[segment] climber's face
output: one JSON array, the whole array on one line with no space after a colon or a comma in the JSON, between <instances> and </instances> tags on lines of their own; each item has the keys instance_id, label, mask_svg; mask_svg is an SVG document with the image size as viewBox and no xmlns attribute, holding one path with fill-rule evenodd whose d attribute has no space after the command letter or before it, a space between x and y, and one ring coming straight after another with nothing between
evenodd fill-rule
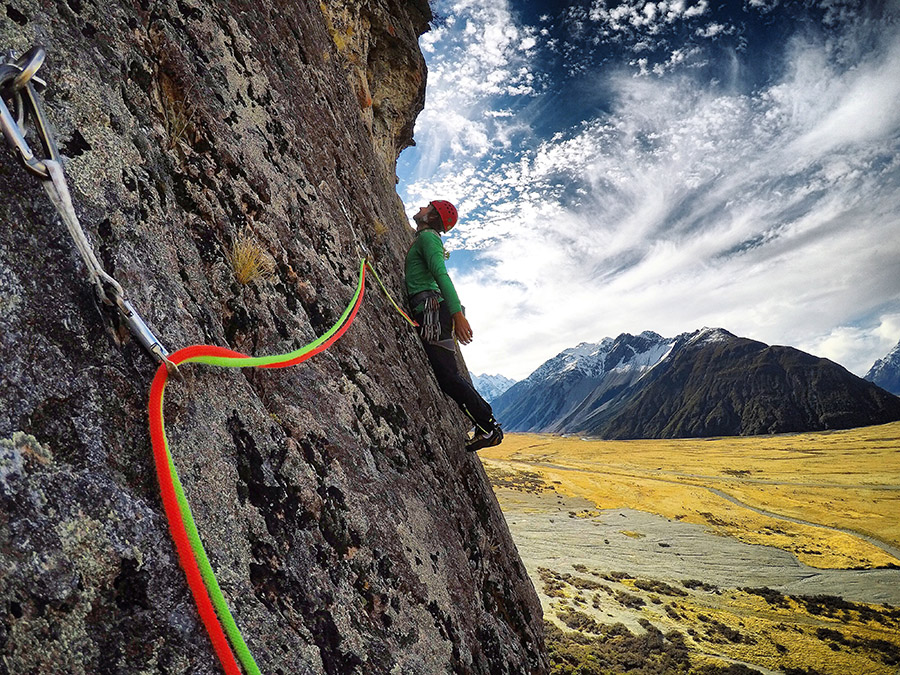
<instances>
[{"instance_id":1,"label":"climber's face","mask_svg":"<svg viewBox=\"0 0 900 675\"><path fill-rule=\"evenodd\" d=\"M413 216L413 219L417 226L417 232L427 228L431 219L431 214L434 208L431 204L421 207L418 213Z\"/></svg>"}]
</instances>

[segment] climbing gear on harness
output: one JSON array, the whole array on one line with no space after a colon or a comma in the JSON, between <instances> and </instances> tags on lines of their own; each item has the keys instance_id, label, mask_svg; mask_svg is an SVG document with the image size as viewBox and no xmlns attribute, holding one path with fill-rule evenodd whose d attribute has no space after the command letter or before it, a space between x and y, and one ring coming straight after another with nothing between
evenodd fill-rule
<instances>
[{"instance_id":1,"label":"climbing gear on harness","mask_svg":"<svg viewBox=\"0 0 900 675\"><path fill-rule=\"evenodd\" d=\"M29 172L39 178L50 199L66 226L87 269L89 279L101 301L116 308L141 345L173 373L177 374L177 367L168 357L168 353L126 297L122 286L105 271L97 258L77 217L61 164L57 147L37 94L36 86L44 87L46 83L35 75L45 59L44 48L34 47L17 60L0 64L0 128L18 159ZM48 158L41 160L37 158L26 140L26 118L33 122ZM5 103L7 99L11 100L16 114L12 113Z\"/></svg>"},{"instance_id":2,"label":"climbing gear on harness","mask_svg":"<svg viewBox=\"0 0 900 675\"><path fill-rule=\"evenodd\" d=\"M422 307L423 318L420 327L420 333L423 339L429 343L437 343L440 339L441 328L439 314L441 297L437 292L432 290L426 290L415 294L409 298L409 303L412 308Z\"/></svg>"},{"instance_id":3,"label":"climbing gear on harness","mask_svg":"<svg viewBox=\"0 0 900 675\"><path fill-rule=\"evenodd\" d=\"M440 216L444 232L447 232L454 227L458 219L458 213L456 207L448 201L442 200L434 200L429 203L436 209Z\"/></svg>"},{"instance_id":4,"label":"climbing gear on harness","mask_svg":"<svg viewBox=\"0 0 900 675\"><path fill-rule=\"evenodd\" d=\"M163 414L164 392L169 373L162 365L157 371L151 387L149 407L151 439L164 507L178 555L203 622L226 674L241 675L235 658L235 654L246 672L256 675L260 672L231 614L204 549L169 448ZM247 367L282 368L300 363L327 349L343 335L353 322L361 304L364 292L366 263L364 258L360 266L358 286L352 300L336 323L321 337L305 346L286 354L261 357L252 357L220 347L205 345L194 345L177 351L170 356L175 364L198 363L223 367Z\"/></svg>"},{"instance_id":5,"label":"climbing gear on harness","mask_svg":"<svg viewBox=\"0 0 900 675\"><path fill-rule=\"evenodd\" d=\"M441 339L443 332L440 316L442 298L438 292L431 290L425 290L411 296L409 301L412 308L420 308L423 315L421 324L416 324L420 329L420 336L427 343L452 352L456 352L456 337L452 325L450 329L451 333L447 338Z\"/></svg>"},{"instance_id":6,"label":"climbing gear on harness","mask_svg":"<svg viewBox=\"0 0 900 675\"><path fill-rule=\"evenodd\" d=\"M430 343L435 343L439 341L441 329L439 320L440 298L436 293L424 298L423 321L421 331L423 338Z\"/></svg>"}]
</instances>

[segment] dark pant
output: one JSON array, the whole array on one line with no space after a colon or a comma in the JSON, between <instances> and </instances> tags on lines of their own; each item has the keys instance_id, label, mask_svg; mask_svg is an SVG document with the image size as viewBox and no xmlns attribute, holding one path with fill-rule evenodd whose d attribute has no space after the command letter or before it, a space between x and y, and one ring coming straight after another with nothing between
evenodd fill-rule
<instances>
[{"instance_id":1,"label":"dark pant","mask_svg":"<svg viewBox=\"0 0 900 675\"><path fill-rule=\"evenodd\" d=\"M464 413L468 415L478 427L485 431L491 430L496 423L490 406L461 374L457 365L456 352L443 346L424 342L425 350L443 392L452 398ZM446 308L445 303L441 301L439 313L441 329L440 340L446 345L453 345L452 326L452 318ZM421 324L423 320L423 312L415 312L414 319Z\"/></svg>"}]
</instances>

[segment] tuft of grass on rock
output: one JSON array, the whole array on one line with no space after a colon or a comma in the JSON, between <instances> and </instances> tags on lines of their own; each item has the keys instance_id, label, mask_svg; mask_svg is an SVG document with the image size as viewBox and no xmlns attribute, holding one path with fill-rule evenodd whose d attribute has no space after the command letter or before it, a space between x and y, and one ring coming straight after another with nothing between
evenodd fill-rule
<instances>
[{"instance_id":1,"label":"tuft of grass on rock","mask_svg":"<svg viewBox=\"0 0 900 675\"><path fill-rule=\"evenodd\" d=\"M175 79L166 74L160 73L158 77L158 91L162 107L163 121L168 139L167 150L184 149L190 146L190 138L194 130L194 120L196 111L189 102L194 92L193 86L184 89L176 85Z\"/></svg>"},{"instance_id":2,"label":"tuft of grass on rock","mask_svg":"<svg viewBox=\"0 0 900 675\"><path fill-rule=\"evenodd\" d=\"M273 278L275 267L274 260L261 246L251 232L245 231L237 236L233 242L229 257L235 277L240 284L246 285L256 280L265 281Z\"/></svg>"}]
</instances>

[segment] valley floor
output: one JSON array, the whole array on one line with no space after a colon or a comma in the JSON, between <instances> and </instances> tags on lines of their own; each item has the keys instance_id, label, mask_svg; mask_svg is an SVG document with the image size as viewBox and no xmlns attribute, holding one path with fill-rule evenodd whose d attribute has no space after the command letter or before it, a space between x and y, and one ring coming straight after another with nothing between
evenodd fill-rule
<instances>
[{"instance_id":1,"label":"valley floor","mask_svg":"<svg viewBox=\"0 0 900 675\"><path fill-rule=\"evenodd\" d=\"M480 452L519 550L542 600L556 673L789 673L793 675L897 673L900 665L900 527L900 423L847 431L770 437L661 441L588 441L570 438L510 434L501 446Z\"/></svg>"}]
</instances>

